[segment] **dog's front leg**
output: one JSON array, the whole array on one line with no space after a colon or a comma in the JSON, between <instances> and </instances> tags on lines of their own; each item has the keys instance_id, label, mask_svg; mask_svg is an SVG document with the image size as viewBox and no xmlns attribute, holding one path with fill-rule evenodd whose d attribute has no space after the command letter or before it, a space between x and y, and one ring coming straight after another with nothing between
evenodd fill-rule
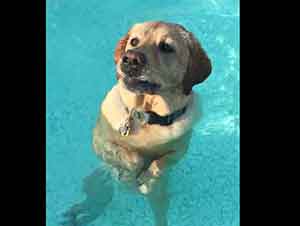
<instances>
[{"instance_id":1,"label":"dog's front leg","mask_svg":"<svg viewBox=\"0 0 300 226\"><path fill-rule=\"evenodd\" d=\"M168 182L168 178L167 175L161 175L160 179L156 182L155 186L151 192L147 196L154 218L155 224L155 226L168 226L167 213L168 213L169 205L169 197L167 189Z\"/></svg>"},{"instance_id":2,"label":"dog's front leg","mask_svg":"<svg viewBox=\"0 0 300 226\"><path fill-rule=\"evenodd\" d=\"M178 159L178 155L179 154L174 151L170 151L165 154L153 160L150 164L148 168L141 172L137 179L139 187L139 191L144 194L147 194L151 192L153 187L159 179L167 169L168 168L176 163Z\"/></svg>"},{"instance_id":3,"label":"dog's front leg","mask_svg":"<svg viewBox=\"0 0 300 226\"><path fill-rule=\"evenodd\" d=\"M170 147L169 151L165 152L161 155L156 156L151 162L148 167L144 170L142 172L137 179L139 187L139 191L144 194L147 194L151 192L152 188L157 182L162 175L164 175L167 170L172 166L176 164L182 159L188 148L189 143L191 135L191 131L190 131L181 138L174 142ZM176 152L175 150L176 147Z\"/></svg>"}]
</instances>

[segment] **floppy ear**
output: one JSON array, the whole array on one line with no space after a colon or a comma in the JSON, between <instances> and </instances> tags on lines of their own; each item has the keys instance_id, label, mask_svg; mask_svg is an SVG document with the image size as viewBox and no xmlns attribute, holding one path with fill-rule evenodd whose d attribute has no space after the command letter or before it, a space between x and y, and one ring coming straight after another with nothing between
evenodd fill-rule
<instances>
[{"instance_id":1,"label":"floppy ear","mask_svg":"<svg viewBox=\"0 0 300 226\"><path fill-rule=\"evenodd\" d=\"M122 55L125 51L126 45L129 38L129 34L128 33L123 37L121 38L117 44L116 48L115 49L114 56L114 60L115 64L117 64Z\"/></svg>"},{"instance_id":2,"label":"floppy ear","mask_svg":"<svg viewBox=\"0 0 300 226\"><path fill-rule=\"evenodd\" d=\"M201 46L199 42L194 36L191 32L187 32L188 34L188 42L190 54L188 66L187 65L187 70L183 80L183 91L185 95L188 95L191 91L193 86L202 82L207 79L210 74L212 69L211 62L203 48Z\"/></svg>"},{"instance_id":3,"label":"floppy ear","mask_svg":"<svg viewBox=\"0 0 300 226\"><path fill-rule=\"evenodd\" d=\"M116 65L123 54L124 54L127 42L129 38L129 33L128 33L123 37L121 38L117 44L116 49L115 47L114 57L114 61ZM117 81L120 77L120 76L117 71L117 75L116 73Z\"/></svg>"}]
</instances>

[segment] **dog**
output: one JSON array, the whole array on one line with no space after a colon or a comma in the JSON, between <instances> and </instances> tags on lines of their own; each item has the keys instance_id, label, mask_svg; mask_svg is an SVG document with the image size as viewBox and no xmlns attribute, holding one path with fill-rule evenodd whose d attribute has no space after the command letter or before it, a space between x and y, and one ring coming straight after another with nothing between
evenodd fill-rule
<instances>
[{"instance_id":1,"label":"dog","mask_svg":"<svg viewBox=\"0 0 300 226\"><path fill-rule=\"evenodd\" d=\"M205 81L211 73L212 69L211 61L199 42L194 35L179 24L157 21L151 21L135 24L120 40L115 49L114 56L117 83L107 94L100 107L100 113L95 127L93 131L93 147L96 153L107 166L118 180L134 189L148 198L154 214L157 226L167 226L166 212L169 204L167 194L167 171L181 159L187 151L193 125L200 117L197 105L197 96L192 87Z\"/></svg>"}]
</instances>

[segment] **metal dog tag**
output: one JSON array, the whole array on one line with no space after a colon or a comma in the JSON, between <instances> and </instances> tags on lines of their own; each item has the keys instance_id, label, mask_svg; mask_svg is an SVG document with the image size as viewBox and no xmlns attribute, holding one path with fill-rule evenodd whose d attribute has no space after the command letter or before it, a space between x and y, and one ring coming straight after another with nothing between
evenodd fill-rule
<instances>
[{"instance_id":1,"label":"metal dog tag","mask_svg":"<svg viewBox=\"0 0 300 226\"><path fill-rule=\"evenodd\" d=\"M149 114L146 113L142 111L139 111L133 108L130 112L128 117L125 121L120 127L119 129L119 133L123 136L127 136L131 133L130 132L132 125L133 120L140 123L140 125L143 125L148 122L149 118Z\"/></svg>"},{"instance_id":2,"label":"metal dog tag","mask_svg":"<svg viewBox=\"0 0 300 226\"><path fill-rule=\"evenodd\" d=\"M119 129L119 133L123 136L128 136L130 132L130 122L131 118L130 117L122 124L124 125L121 125Z\"/></svg>"}]
</instances>

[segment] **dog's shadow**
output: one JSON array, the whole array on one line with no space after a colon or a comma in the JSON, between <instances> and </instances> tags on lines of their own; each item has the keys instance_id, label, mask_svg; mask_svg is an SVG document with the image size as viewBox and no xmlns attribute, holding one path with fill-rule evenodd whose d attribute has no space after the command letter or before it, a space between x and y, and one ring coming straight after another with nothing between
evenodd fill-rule
<instances>
[{"instance_id":1,"label":"dog's shadow","mask_svg":"<svg viewBox=\"0 0 300 226\"><path fill-rule=\"evenodd\" d=\"M113 195L113 183L111 175L106 171L102 168L96 168L91 174L84 178L82 188L82 190L86 196L84 200L71 206L63 215L63 220L60 224L60 226L85 226L94 221L103 213L107 205L111 202Z\"/></svg>"}]
</instances>

